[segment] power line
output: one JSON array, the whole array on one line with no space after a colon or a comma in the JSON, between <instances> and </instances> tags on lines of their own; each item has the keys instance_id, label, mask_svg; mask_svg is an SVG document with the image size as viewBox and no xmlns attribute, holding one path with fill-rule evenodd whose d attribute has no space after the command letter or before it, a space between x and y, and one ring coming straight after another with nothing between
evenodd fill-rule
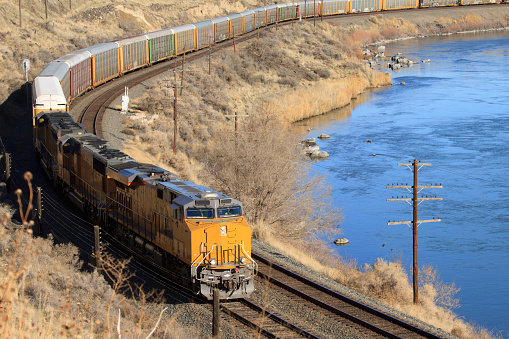
<instances>
[{"instance_id":1,"label":"power line","mask_svg":"<svg viewBox=\"0 0 509 339\"><path fill-rule=\"evenodd\" d=\"M410 185L397 184L387 185L387 189L397 189L402 188L411 190L413 197L411 198L406 197L387 199L387 201L405 201L407 202L412 201L413 211L413 221L398 221L388 222L387 225L406 224L412 223L413 229L413 288L414 296L413 301L415 305L418 305L418 255L417 232L417 228L421 223L434 222L441 222L440 218L428 220L418 220L418 206L422 201L437 200L442 200L442 198L432 197L425 197L417 198L420 191L425 188L442 188L442 185L433 184L427 185L418 185L418 170L424 166L431 166L431 163L422 163L415 159L414 159L413 163L398 163L398 166L406 166L413 169L413 185L409 186Z\"/></svg>"}]
</instances>

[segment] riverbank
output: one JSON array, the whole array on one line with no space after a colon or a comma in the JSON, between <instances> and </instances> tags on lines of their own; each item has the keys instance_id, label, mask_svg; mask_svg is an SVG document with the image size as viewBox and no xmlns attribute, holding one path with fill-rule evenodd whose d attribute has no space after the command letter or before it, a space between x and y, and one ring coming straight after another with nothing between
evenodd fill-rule
<instances>
[{"instance_id":1,"label":"riverbank","mask_svg":"<svg viewBox=\"0 0 509 339\"><path fill-rule=\"evenodd\" d=\"M296 35L280 36L272 42L274 50L268 49L265 40L254 49L248 50L258 58L265 58L268 64L260 64L255 58L250 66L240 53L247 48L242 48L235 57L231 50L221 55L214 54L213 62L216 82L207 79L208 64L194 65L186 75L186 85L179 109L181 113L182 123L179 137L183 145L176 158L168 151L172 127L171 122L162 119L168 112L163 101L159 103L148 100L137 104L153 105L154 114L145 120L135 121L129 118L122 134L118 134L123 138L133 137L138 154L147 154L173 168L183 177L212 181L213 179L197 174L204 169L199 157L207 150L200 146L215 142L217 147L222 141L218 136L231 135L234 127L232 118L224 115L248 112L254 117L260 109L285 118L286 124L302 118L297 114L288 114L290 104L295 104L294 113L306 106L301 112L308 113L317 106L316 113L321 114L339 105L332 103L324 107L337 92L346 92L346 98L352 97L346 88L328 73L328 68L323 66L337 66L344 86L358 81L360 85L354 85L353 93L362 93L362 83L370 83L370 74L377 74L365 67L358 57L363 45L394 39L408 38L402 33L415 29L411 22L407 22L406 15L416 15L421 21L421 12L405 12L352 16L357 20L364 20L364 24L354 24L329 31L338 38L311 40L317 33L310 23L302 25L307 29L302 36ZM357 267L338 264L333 257L327 257L311 245L300 245L301 251L291 255L318 268L337 274L352 274L352 278L363 279ZM415 37L424 36L434 30L439 30L441 34L450 34L449 27L472 29L472 23L478 22L477 18L470 17L471 13L484 12L494 6L467 8L470 16L460 15L453 17L429 18L429 30L414 31ZM424 309L423 313L436 314L436 319L449 324L439 326L468 338L468 324L454 324L454 314L449 319L442 313ZM384 272L391 273L393 269L405 283L404 277L396 266L380 264L378 272L382 278ZM279 52L279 47L293 44L297 38L302 40L302 52L288 49ZM167 83L163 82L151 88L153 94L163 97ZM496 6L499 20L507 17L507 6ZM351 57L337 60L336 48L346 54L351 52ZM251 139L253 149L270 150L259 147L256 136ZM236 85L247 83L249 79L255 83L246 90ZM327 24L318 24L318 32L328 31ZM241 118L240 129L247 132L245 118ZM66 53L52 46L52 54L60 53L56 57ZM196 91L200 81L207 92ZM365 280L379 283L377 274L371 274L372 280ZM288 155L274 152L271 157L277 158ZM326 84L332 84L330 93L325 95ZM256 70L254 74L245 72L246 66ZM489 25L482 19L477 27L485 27ZM286 243L275 251L282 252L288 247ZM279 61L274 68L269 68L274 60ZM442 15L452 9L440 9ZM273 239L272 243L275 247L280 239ZM275 167L274 178L281 169ZM302 82L308 84L300 88L296 87ZM267 233L257 232L261 239ZM37 54L47 57L45 50ZM286 90L277 93L277 86ZM281 29L274 34L280 35L285 30ZM322 58L324 62L320 64L314 61ZM253 167L268 167L265 163ZM367 289L367 286L358 286L359 290ZM117 123L112 129L121 130ZM504 23L493 21L493 26ZM469 337L481 337L474 333ZM376 81L370 84L376 87ZM65 51L70 51L68 44Z\"/></svg>"}]
</instances>

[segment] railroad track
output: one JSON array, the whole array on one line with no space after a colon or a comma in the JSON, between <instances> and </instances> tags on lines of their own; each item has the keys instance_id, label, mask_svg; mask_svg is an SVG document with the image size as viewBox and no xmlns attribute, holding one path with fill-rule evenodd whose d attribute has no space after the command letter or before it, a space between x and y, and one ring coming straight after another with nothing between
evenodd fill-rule
<instances>
[{"instance_id":1,"label":"railroad track","mask_svg":"<svg viewBox=\"0 0 509 339\"><path fill-rule=\"evenodd\" d=\"M223 313L223 321L230 321L233 319L252 329L256 334L269 338L300 338L319 339L319 337L312 334L295 325L281 317L246 299L241 299L232 301L224 301L220 303L220 309ZM157 281L166 286L170 286L179 291L179 298L185 298L190 301L209 305L207 307L212 314L212 303L205 298L196 295L189 289L181 285L176 277L172 272L160 268L151 261L142 255L123 245L109 235L103 235L104 239L122 249L120 252L122 256L131 257L135 257L138 264L142 265L145 272L151 274Z\"/></svg>"},{"instance_id":2,"label":"railroad track","mask_svg":"<svg viewBox=\"0 0 509 339\"><path fill-rule=\"evenodd\" d=\"M78 112L78 120L89 132L97 135L100 137L104 137L102 129L102 122L105 111L113 101L124 93L125 87L130 88L151 78L159 75L177 66L181 65L183 56L181 55L170 59L135 71L114 79L108 83L98 86L104 90L89 103L82 112ZM253 31L239 37L214 44L213 48L214 52L220 49L230 48L235 44L239 44L255 37L259 32ZM190 52L186 55L186 63L197 60L209 54L209 50L206 48L198 51ZM82 101L82 98L78 98L72 103ZM267 26L260 29L263 30L267 29L273 26Z\"/></svg>"},{"instance_id":3,"label":"railroad track","mask_svg":"<svg viewBox=\"0 0 509 339\"><path fill-rule=\"evenodd\" d=\"M245 299L242 299L237 301L221 303L222 310L228 315L247 325L256 331L256 333L261 334L269 338L287 338L291 339L296 338L305 338L318 339L319 337L308 332L257 305L250 301Z\"/></svg>"},{"instance_id":4,"label":"railroad track","mask_svg":"<svg viewBox=\"0 0 509 339\"><path fill-rule=\"evenodd\" d=\"M347 322L369 336L393 338L442 338L364 305L296 274L253 253L254 259L260 263L259 276L300 299L300 303L314 306L330 313L331 317L338 321ZM182 55L125 75L99 87L99 94L90 96L95 96L82 112L74 112L79 114L79 120L87 130L103 138L102 121L105 111L114 100L123 94L125 86L132 87L148 79L161 74L181 64ZM317 338L319 337L269 312L247 300L222 303L221 307L226 314L252 328L258 333L270 338ZM235 43L240 43L256 37L258 32L254 31L248 34L235 38L235 42L230 39L214 45L214 50L229 48ZM201 58L210 52L206 48L186 55L186 62L190 62ZM328 21L334 19L335 15L323 18ZM292 21L278 24L291 25ZM87 99L78 98L73 103ZM261 29L269 29L274 26L268 26Z\"/></svg>"},{"instance_id":5,"label":"railroad track","mask_svg":"<svg viewBox=\"0 0 509 339\"><path fill-rule=\"evenodd\" d=\"M96 91L100 88L102 90L83 111L79 112L77 120L90 132L104 138L102 130L102 121L104 113L110 104L124 93L125 87L132 87L146 80L161 74L177 66L181 65L182 55L179 55L172 58L155 64L123 75L97 87ZM298 24L298 20L289 20L291 21L278 22L252 31L243 35L214 44L212 48L214 52L218 50L228 48L254 38L258 36L261 31L274 28L277 30L278 26L282 26ZM344 14L332 15L324 17L317 16L316 18L310 17L302 20L307 21L328 21L343 17L371 15L373 13L357 13L355 14ZM210 53L207 47L197 51L193 51L186 54L186 62L190 62L201 58ZM73 100L71 107L75 106L77 102L83 101L83 96ZM390 12L399 12L396 10Z\"/></svg>"},{"instance_id":6,"label":"railroad track","mask_svg":"<svg viewBox=\"0 0 509 339\"><path fill-rule=\"evenodd\" d=\"M259 267L258 276L274 285L279 287L294 298L298 297L296 301L310 307L318 307L329 314L332 322L334 320L348 323L371 337L402 338L441 338L441 337L379 311L327 288L313 281L299 275L254 253L252 258L257 261Z\"/></svg>"}]
</instances>

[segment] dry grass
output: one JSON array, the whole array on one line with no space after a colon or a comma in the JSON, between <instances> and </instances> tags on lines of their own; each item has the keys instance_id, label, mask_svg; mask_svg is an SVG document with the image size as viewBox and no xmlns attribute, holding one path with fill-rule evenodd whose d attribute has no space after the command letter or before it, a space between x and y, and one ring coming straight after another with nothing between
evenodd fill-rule
<instances>
[{"instance_id":1,"label":"dry grass","mask_svg":"<svg viewBox=\"0 0 509 339\"><path fill-rule=\"evenodd\" d=\"M231 133L234 128L233 114L254 116L259 112L269 112L278 117L287 125L314 115L322 114L345 105L367 88L391 84L390 75L369 68L358 59L356 43L342 41L343 33L337 28L322 24L317 30L308 22L279 29L277 33L263 33L261 39L249 43L238 49L236 55L230 50L214 53L212 63L212 74L208 76L208 64L205 60L186 67L183 95L178 98L178 149L190 158L197 158L209 141L216 140L222 135ZM132 121L128 122L129 130L133 130L146 145L145 149L160 161L174 167L175 157L168 152L168 143L173 144L173 73L169 78L154 85L141 98L132 101L133 108L145 113L144 124L137 121L138 127L134 127ZM178 172L181 176L196 177L196 173ZM242 131L246 118L240 118L239 126ZM177 73L177 86L180 87L180 69Z\"/></svg>"},{"instance_id":2,"label":"dry grass","mask_svg":"<svg viewBox=\"0 0 509 339\"><path fill-rule=\"evenodd\" d=\"M128 280L130 276L126 267L127 262L117 260L107 255L103 258L103 268L111 283L111 287L105 279L95 271L84 272L77 248L68 244L55 245L50 239L34 238L31 234L30 225L25 216L31 207L23 207L22 225L18 227L11 222L12 211L4 206L0 206L0 334L1 338L70 337L90 337L107 338L125 336L140 338L145 338L151 333L157 337L174 337L179 338L196 336L197 331L193 328L181 328L170 315L164 314L160 296L130 285ZM125 297L123 293L127 289L131 297Z\"/></svg>"},{"instance_id":3,"label":"dry grass","mask_svg":"<svg viewBox=\"0 0 509 339\"><path fill-rule=\"evenodd\" d=\"M368 69L358 59L362 46L382 40L508 26L508 18L503 15L470 15L408 20L397 18L388 19L378 14L367 17L363 24L342 27L320 24L316 29L307 23L279 29L277 33L262 34L262 39L241 48L233 55L232 50L213 54L213 75L208 77L208 65L204 62L187 68L184 96L179 99L179 149L176 155L171 152L173 124L168 105L147 96L134 103L144 111L146 121L129 121L125 128L126 134L135 135L131 153L136 159L173 168L183 178L207 184L221 179L202 176L204 155L210 146L219 154L221 136L232 135L234 112L255 116L260 112L271 112L286 124L345 105L367 87L374 87L391 82L387 76ZM154 311L141 330L139 320L145 313L137 313L135 306L115 291L98 274L79 272L82 264L77 260L77 250L71 246L53 246L50 240L34 239L23 231L10 232L2 228L0 245L3 268L0 272L2 301L9 300L4 304L0 330L15 337L98 336L109 337L115 335L115 322L121 309L123 328L132 333L148 333L160 315L160 308ZM0 103L26 80L20 66L24 57L32 61L31 79L50 61L71 51L113 39L201 20L268 4L264 1L193 0L184 2L171 0L83 2L75 3L71 12L66 2L49 3L49 19L45 19L43 1L23 3L22 14L23 27L19 27L18 0L2 0L0 8L0 58L3 66L0 70ZM453 304L454 286L442 284L432 270L424 269L429 278L423 285L423 307L417 309L408 302L409 284L407 275L398 263L389 263L379 260L374 265L358 268L355 260L338 260L325 250L309 250L305 243L296 241L294 247L279 244L273 216L267 215L253 224L255 234L281 250L292 248L291 256L337 280L462 337L489 338L490 334L465 323L446 307L438 307L442 301ZM158 98L169 91L168 82L162 82L150 90ZM185 337L187 333L177 327L168 331L175 331L177 337ZM250 122L240 119L240 129L245 131ZM273 155L287 157L293 151ZM9 225L8 218L3 218L3 225ZM268 214L262 207L259 213ZM25 246L15 246L18 241Z\"/></svg>"},{"instance_id":4,"label":"dry grass","mask_svg":"<svg viewBox=\"0 0 509 339\"><path fill-rule=\"evenodd\" d=\"M0 104L12 92L25 82L22 65L23 58L31 59L30 81L52 60L73 51L107 41L189 23L233 13L260 6L261 2L256 0L238 1L216 0L211 1L199 0L175 1L176 0L122 1L72 1L72 11L66 1L56 2L48 1L48 19L46 20L44 1L32 1L22 2L20 27L19 0L1 0L0 5L0 60L3 66L0 70Z\"/></svg>"},{"instance_id":5,"label":"dry grass","mask_svg":"<svg viewBox=\"0 0 509 339\"><path fill-rule=\"evenodd\" d=\"M480 327L467 323L452 311L459 306L459 302L454 296L460 290L453 284L447 284L440 280L438 272L431 267L421 267L420 271L419 304L417 308L413 303L413 293L412 284L407 273L399 262L387 262L382 259L377 259L373 265L366 264L359 268L356 259L337 257L323 244L312 242L294 242L289 247L287 241L277 237L269 232L262 232L263 241L289 257L338 282L360 293L380 301L400 311L461 338L484 339L497 338L498 336ZM258 229L268 229L267 225L257 225Z\"/></svg>"}]
</instances>

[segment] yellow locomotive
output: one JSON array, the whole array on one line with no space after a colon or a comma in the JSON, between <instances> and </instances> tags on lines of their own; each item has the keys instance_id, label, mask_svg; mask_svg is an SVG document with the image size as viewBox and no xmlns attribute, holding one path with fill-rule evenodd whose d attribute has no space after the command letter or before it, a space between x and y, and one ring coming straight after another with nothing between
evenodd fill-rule
<instances>
[{"instance_id":1,"label":"yellow locomotive","mask_svg":"<svg viewBox=\"0 0 509 339\"><path fill-rule=\"evenodd\" d=\"M213 288L219 288L221 299L247 297L254 289L253 279L255 264L251 257L251 230L244 216L242 203L226 195L188 181L181 181L172 173L153 165L140 163L118 150L111 148L105 140L89 133L65 111L42 111L34 117L35 149L44 167L56 186L63 191L69 200L120 242L145 256L177 277L184 284L211 300Z\"/></svg>"}]
</instances>

